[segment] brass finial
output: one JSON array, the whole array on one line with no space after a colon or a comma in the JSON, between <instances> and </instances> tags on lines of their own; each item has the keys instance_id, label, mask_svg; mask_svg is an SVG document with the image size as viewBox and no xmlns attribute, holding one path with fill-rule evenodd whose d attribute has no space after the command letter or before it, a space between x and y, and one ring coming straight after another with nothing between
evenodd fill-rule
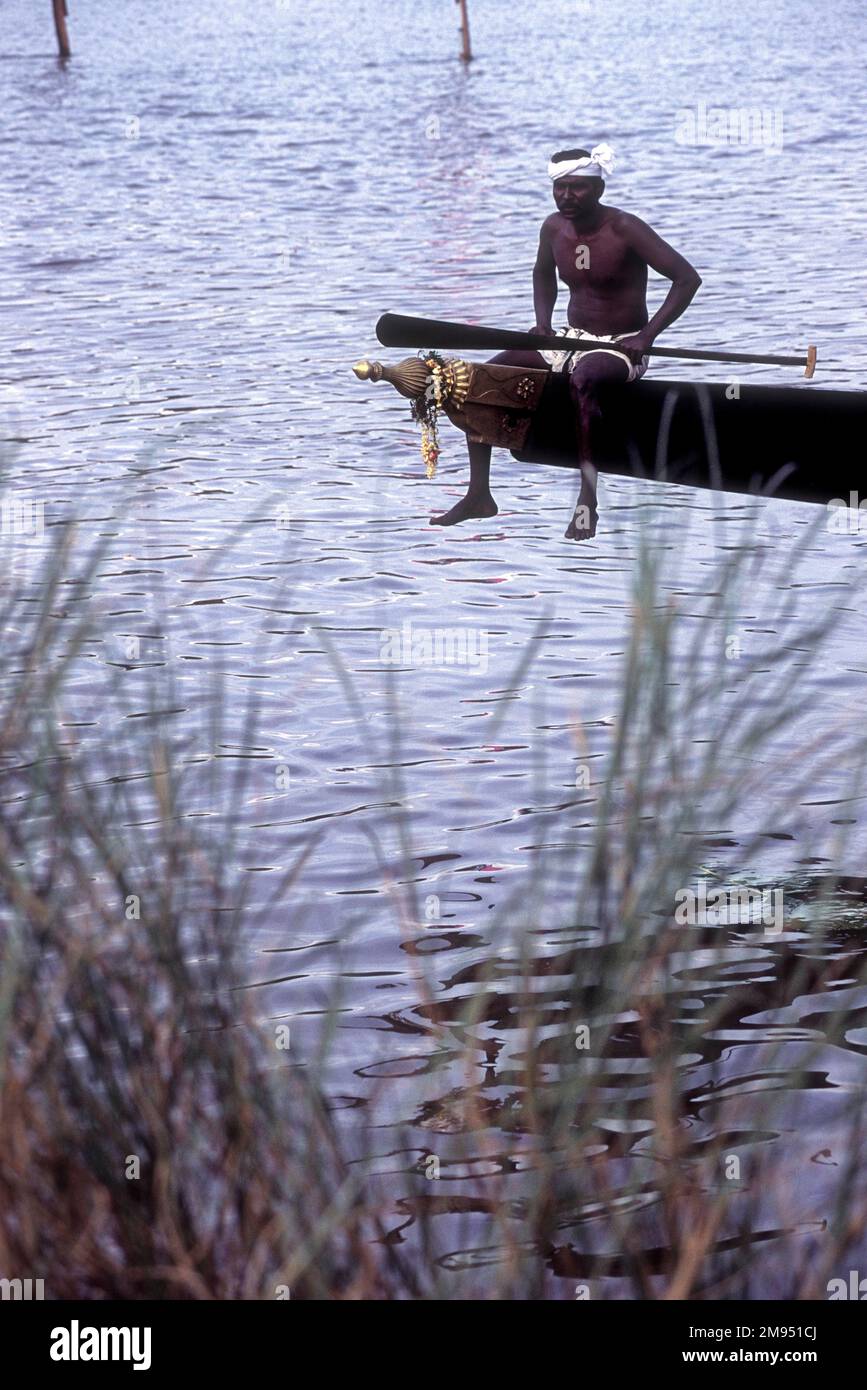
<instances>
[{"instance_id":1,"label":"brass finial","mask_svg":"<svg viewBox=\"0 0 867 1390\"><path fill-rule=\"evenodd\" d=\"M425 394L429 377L429 369L418 357L405 359L394 367L388 367L377 361L362 360L354 366L353 370L358 379L376 382L384 379L390 382L399 393L410 399L416 399Z\"/></svg>"},{"instance_id":2,"label":"brass finial","mask_svg":"<svg viewBox=\"0 0 867 1390\"><path fill-rule=\"evenodd\" d=\"M353 372L359 380L370 380L377 381L381 379L383 370L382 366L379 362L363 359L354 365Z\"/></svg>"}]
</instances>

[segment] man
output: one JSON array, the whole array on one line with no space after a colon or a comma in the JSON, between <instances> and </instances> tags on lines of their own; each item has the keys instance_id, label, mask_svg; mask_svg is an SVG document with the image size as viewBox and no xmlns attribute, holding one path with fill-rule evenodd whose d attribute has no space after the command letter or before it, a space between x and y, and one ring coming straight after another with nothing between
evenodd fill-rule
<instances>
[{"instance_id":1,"label":"man","mask_svg":"<svg viewBox=\"0 0 867 1390\"><path fill-rule=\"evenodd\" d=\"M551 335L558 276L569 286L568 326L563 334L607 340L617 345L603 350L564 352L509 351L494 357L493 362L567 372L575 409L582 489L565 537L578 540L594 536L597 522L596 471L592 460L595 425L599 418L597 384L604 381L631 382L645 374L648 350L658 335L684 312L702 282L694 268L638 217L600 203L605 186L603 175L613 169L613 150L600 144L589 153L582 149L559 151L547 165L557 209L542 225L533 277L535 319L534 333ZM489 487L491 447L468 442L470 480L466 496L445 514L431 519L433 525L451 526L470 518L495 516L499 510ZM649 320L646 301L648 266L672 282L663 304Z\"/></svg>"}]
</instances>

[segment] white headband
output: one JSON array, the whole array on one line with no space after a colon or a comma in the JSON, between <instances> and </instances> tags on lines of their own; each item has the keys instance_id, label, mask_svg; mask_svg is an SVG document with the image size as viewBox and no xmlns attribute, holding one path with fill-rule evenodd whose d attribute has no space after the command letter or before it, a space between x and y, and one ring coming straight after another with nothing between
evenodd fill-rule
<instances>
[{"instance_id":1,"label":"white headband","mask_svg":"<svg viewBox=\"0 0 867 1390\"><path fill-rule=\"evenodd\" d=\"M556 162L552 160L548 165L548 175L553 180L569 176L582 176L603 178L612 172L615 164L614 151L609 145L604 143L594 146L589 155L573 159L563 159Z\"/></svg>"}]
</instances>

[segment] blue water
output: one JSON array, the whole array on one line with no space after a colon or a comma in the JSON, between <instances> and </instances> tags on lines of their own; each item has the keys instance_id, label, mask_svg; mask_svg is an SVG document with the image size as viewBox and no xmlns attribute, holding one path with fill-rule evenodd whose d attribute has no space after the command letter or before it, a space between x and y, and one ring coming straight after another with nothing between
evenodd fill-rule
<instances>
[{"instance_id":1,"label":"blue water","mask_svg":"<svg viewBox=\"0 0 867 1390\"><path fill-rule=\"evenodd\" d=\"M426 482L405 401L353 378L351 363L378 350L372 328L384 309L528 328L537 226L552 207L545 165L554 148L609 140L619 157L605 200L642 216L697 266L705 284L665 342L788 353L819 344L816 382L754 366L738 379L860 390L867 366L863 237L867 164L862 57L867 19L861 5L655 3L470 4L475 62L458 61L457 9L449 2L183 4L71 3L72 62L57 63L49 7L8 0L0 16L0 238L6 487L43 507L47 530L72 513L109 547L88 596L102 615L102 640L78 658L61 713L83 751L142 770L130 731L162 673L175 683L164 724L191 769L189 815L241 822L234 874L255 907L318 835L312 856L251 937L248 960L267 1016L298 1016L301 1040L341 989L333 1094L382 1105L422 1152L435 1125L421 1111L467 1078L412 1074L445 1043L426 1021L430 991L448 1018L517 915L533 918L543 956L572 922L577 867L591 839L599 780L614 737L640 532L665 551L664 585L708 663L732 635L744 662L792 648L800 710L765 749L730 769L744 793L720 822L712 805L691 824L704 864L778 884L837 866L861 873L864 809L845 750L863 719L865 608L849 587L863 567L864 535L832 535L812 507L605 479L598 537L577 547L562 538L575 487L569 475L494 456L498 518L443 533L426 524L462 492L463 440L446 425L438 479ZM485 661L441 667L383 661L383 630L458 628L484 644ZM779 142L690 146L678 138L701 108L760 108ZM708 627L707 606L725 556L740 547L754 567L723 627ZM798 653L802 624L835 608L840 620L821 665ZM780 970L767 1036L789 1007L781 961L767 949L746 953L757 980ZM759 1071L764 1034L752 1027L726 1058L732 1078ZM9 566L30 583L46 538L10 542ZM209 777L214 765L247 772L243 795L229 804ZM861 1051L829 1048L824 1071L864 1078ZM207 718L221 681L227 720L216 744ZM821 1219L823 1197L807 1195L788 1223ZM793 1140L780 1141L782 1166L808 1162ZM778 1050L771 1064L785 1092L792 1057ZM699 736L706 737L727 697L718 689ZM504 1018L487 1025L495 1042L511 1042ZM406 917L437 897L424 928ZM251 697L259 712L253 737L243 722ZM653 376L677 378L683 368L658 362ZM826 1123L818 1091L807 1125ZM800 569L784 560L800 538ZM651 276L651 309L665 291ZM768 689L752 676L757 708ZM704 378L732 380L722 364Z\"/></svg>"}]
</instances>

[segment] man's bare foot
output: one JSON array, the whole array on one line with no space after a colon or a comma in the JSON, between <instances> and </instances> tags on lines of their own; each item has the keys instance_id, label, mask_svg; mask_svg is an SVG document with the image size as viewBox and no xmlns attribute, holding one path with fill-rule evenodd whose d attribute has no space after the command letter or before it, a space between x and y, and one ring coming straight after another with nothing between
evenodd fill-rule
<instances>
[{"instance_id":1,"label":"man's bare foot","mask_svg":"<svg viewBox=\"0 0 867 1390\"><path fill-rule=\"evenodd\" d=\"M591 508L586 505L578 503L572 518L564 534L564 538L579 541L595 537L598 519L598 513L595 507Z\"/></svg>"},{"instance_id":2,"label":"man's bare foot","mask_svg":"<svg viewBox=\"0 0 867 1390\"><path fill-rule=\"evenodd\" d=\"M469 519L493 517L498 514L498 507L492 495L489 493L479 497L475 497L468 494L457 503L446 513L430 519L430 524L440 526L451 526Z\"/></svg>"}]
</instances>

